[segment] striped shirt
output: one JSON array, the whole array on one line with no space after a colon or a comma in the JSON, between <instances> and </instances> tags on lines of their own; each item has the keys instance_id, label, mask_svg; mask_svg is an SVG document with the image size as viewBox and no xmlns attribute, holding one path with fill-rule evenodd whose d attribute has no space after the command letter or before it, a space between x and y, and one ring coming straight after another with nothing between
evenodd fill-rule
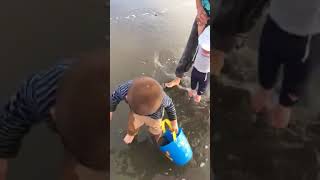
<instances>
[{"instance_id":1,"label":"striped shirt","mask_svg":"<svg viewBox=\"0 0 320 180\"><path fill-rule=\"evenodd\" d=\"M171 98L166 94L165 93L164 99L163 97L162 103L159 109L154 113L150 115L147 115L153 119L159 119L163 118L163 113L165 110L168 116L168 119L172 121L177 119L175 107ZM127 94L129 89L132 84L133 80L130 80L118 86L116 90L112 93L110 100L110 111L113 112L116 110L117 106L121 101L125 100Z\"/></svg>"},{"instance_id":2,"label":"striped shirt","mask_svg":"<svg viewBox=\"0 0 320 180\"><path fill-rule=\"evenodd\" d=\"M62 64L59 64L45 72L41 72L33 75L26 80L18 90L16 93L4 107L0 112L0 158L9 158L16 157L20 148L22 140L25 134L29 131L32 126L41 122L51 122L50 109L55 105L56 97L57 83L64 73L67 68L69 67L70 63L66 63Z\"/></svg>"}]
</instances>

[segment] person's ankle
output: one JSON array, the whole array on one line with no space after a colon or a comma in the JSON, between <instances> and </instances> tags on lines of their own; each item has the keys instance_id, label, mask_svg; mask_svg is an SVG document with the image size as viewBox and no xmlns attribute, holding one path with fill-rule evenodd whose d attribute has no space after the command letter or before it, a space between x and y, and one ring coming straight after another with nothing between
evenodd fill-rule
<instances>
[{"instance_id":1,"label":"person's ankle","mask_svg":"<svg viewBox=\"0 0 320 180\"><path fill-rule=\"evenodd\" d=\"M194 101L197 103L199 103L201 100L201 95L196 94L194 97Z\"/></svg>"},{"instance_id":2,"label":"person's ankle","mask_svg":"<svg viewBox=\"0 0 320 180\"><path fill-rule=\"evenodd\" d=\"M291 115L291 107L287 107L282 105L278 105L272 110L271 114L272 122L272 126L277 129L281 129L286 128L288 127Z\"/></svg>"},{"instance_id":3,"label":"person's ankle","mask_svg":"<svg viewBox=\"0 0 320 180\"><path fill-rule=\"evenodd\" d=\"M177 77L177 78L173 80L168 83L165 83L165 86L169 88L179 85L181 81L181 78Z\"/></svg>"},{"instance_id":4,"label":"person's ankle","mask_svg":"<svg viewBox=\"0 0 320 180\"><path fill-rule=\"evenodd\" d=\"M179 85L181 81L181 78L177 77L175 80L176 83L179 83L176 85Z\"/></svg>"},{"instance_id":5,"label":"person's ankle","mask_svg":"<svg viewBox=\"0 0 320 180\"><path fill-rule=\"evenodd\" d=\"M264 112L267 111L268 107L269 109L272 103L272 89L268 90L261 87L255 92L255 93L252 97L252 103L251 101L253 111L256 113Z\"/></svg>"}]
</instances>

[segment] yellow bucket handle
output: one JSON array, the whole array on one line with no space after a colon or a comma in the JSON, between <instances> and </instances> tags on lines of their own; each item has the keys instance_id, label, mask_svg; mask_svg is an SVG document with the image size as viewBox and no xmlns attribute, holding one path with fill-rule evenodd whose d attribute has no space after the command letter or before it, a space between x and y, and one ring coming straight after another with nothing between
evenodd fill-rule
<instances>
[{"instance_id":1,"label":"yellow bucket handle","mask_svg":"<svg viewBox=\"0 0 320 180\"><path fill-rule=\"evenodd\" d=\"M176 142L176 136L177 136L175 131L173 129L171 123L169 119L164 119L161 123L161 127L164 134L166 131L165 124L166 126L166 123L169 128L172 134L174 142L175 140Z\"/></svg>"}]
</instances>

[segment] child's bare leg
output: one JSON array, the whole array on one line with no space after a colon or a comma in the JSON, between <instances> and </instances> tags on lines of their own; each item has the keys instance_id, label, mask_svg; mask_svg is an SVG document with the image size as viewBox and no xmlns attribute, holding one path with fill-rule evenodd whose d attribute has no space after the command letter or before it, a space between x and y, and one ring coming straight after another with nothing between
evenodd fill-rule
<instances>
[{"instance_id":1,"label":"child's bare leg","mask_svg":"<svg viewBox=\"0 0 320 180\"><path fill-rule=\"evenodd\" d=\"M287 93L281 92L279 101L278 105L273 108L271 116L272 118L272 126L275 128L287 128L289 123L292 109L292 106L299 100L299 96L295 94L298 94L296 93Z\"/></svg>"},{"instance_id":2,"label":"child's bare leg","mask_svg":"<svg viewBox=\"0 0 320 180\"><path fill-rule=\"evenodd\" d=\"M201 97L205 92L207 88L209 81L208 76L211 74L207 73L203 73L200 72L196 73L199 81L198 84L199 84L198 87L198 92L197 90L195 97L194 95L194 100L197 104L198 103L201 101Z\"/></svg>"},{"instance_id":3,"label":"child's bare leg","mask_svg":"<svg viewBox=\"0 0 320 180\"><path fill-rule=\"evenodd\" d=\"M259 113L257 112L261 112L268 109L265 108L269 108L271 106L272 102L272 90L267 90L261 87L260 87L258 91L253 95L252 100L252 107L254 111L254 112Z\"/></svg>"},{"instance_id":4,"label":"child's bare leg","mask_svg":"<svg viewBox=\"0 0 320 180\"><path fill-rule=\"evenodd\" d=\"M159 134L157 135L153 135L153 137L156 143L158 143L160 138L161 138L161 135L163 134Z\"/></svg>"},{"instance_id":5,"label":"child's bare leg","mask_svg":"<svg viewBox=\"0 0 320 180\"><path fill-rule=\"evenodd\" d=\"M137 134L139 130L139 129L143 124L143 122L142 122L137 119L136 118L132 112L129 112L128 128L127 133L123 140L126 144L130 144L133 140L134 138Z\"/></svg>"},{"instance_id":6,"label":"child's bare leg","mask_svg":"<svg viewBox=\"0 0 320 180\"><path fill-rule=\"evenodd\" d=\"M65 150L64 155L63 167L63 171L62 180L79 180L79 178L75 170L76 170L77 161L76 163L76 161L70 153Z\"/></svg>"},{"instance_id":7,"label":"child's bare leg","mask_svg":"<svg viewBox=\"0 0 320 180\"><path fill-rule=\"evenodd\" d=\"M192 89L189 89L188 94L190 98L196 95L196 91Z\"/></svg>"},{"instance_id":8,"label":"child's bare leg","mask_svg":"<svg viewBox=\"0 0 320 180\"><path fill-rule=\"evenodd\" d=\"M148 126L149 126L149 132L150 134L153 138L154 142L158 144L159 141L162 135L162 131L161 126L162 119L154 120L156 119L154 119L149 118L145 120L145 124Z\"/></svg>"},{"instance_id":9,"label":"child's bare leg","mask_svg":"<svg viewBox=\"0 0 320 180\"><path fill-rule=\"evenodd\" d=\"M291 111L291 107L286 107L279 104L279 105L273 108L271 115L272 119L272 123L271 123L274 128L287 128L290 120Z\"/></svg>"}]
</instances>

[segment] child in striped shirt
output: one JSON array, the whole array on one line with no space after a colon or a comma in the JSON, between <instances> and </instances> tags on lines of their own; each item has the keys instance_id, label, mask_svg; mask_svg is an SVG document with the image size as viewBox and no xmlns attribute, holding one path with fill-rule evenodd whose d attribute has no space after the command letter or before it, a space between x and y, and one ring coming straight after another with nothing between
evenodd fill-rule
<instances>
[{"instance_id":1,"label":"child in striped shirt","mask_svg":"<svg viewBox=\"0 0 320 180\"><path fill-rule=\"evenodd\" d=\"M149 77L141 77L133 80L128 81L118 86L116 90L112 94L110 100L110 119L112 118L112 114L116 109L117 105L124 100L126 101L130 108L127 134L123 140L127 144L131 143L138 132L140 127L144 125L149 126L149 131L154 137L157 143L162 133L161 127L161 123L165 110L167 113L168 117L172 124L173 128L177 133L178 127L176 112L174 105L171 98L164 92L160 84L155 80Z\"/></svg>"},{"instance_id":2,"label":"child in striped shirt","mask_svg":"<svg viewBox=\"0 0 320 180\"><path fill-rule=\"evenodd\" d=\"M109 123L106 122L107 115L106 86L107 78L105 74L107 70L105 61L104 48L101 53L97 52L79 58L63 59L63 62L56 65L45 71L33 74L20 86L15 94L5 105L0 111L0 179L6 179L6 175L8 170L8 161L18 155L23 139L33 126L40 123L48 123L49 127L60 137L65 151L65 155L63 169L63 179L66 180L79 178L76 172L76 166L84 166L91 170L98 171L106 171L108 164L108 153L106 145L109 139L104 135L107 131Z\"/></svg>"}]
</instances>

